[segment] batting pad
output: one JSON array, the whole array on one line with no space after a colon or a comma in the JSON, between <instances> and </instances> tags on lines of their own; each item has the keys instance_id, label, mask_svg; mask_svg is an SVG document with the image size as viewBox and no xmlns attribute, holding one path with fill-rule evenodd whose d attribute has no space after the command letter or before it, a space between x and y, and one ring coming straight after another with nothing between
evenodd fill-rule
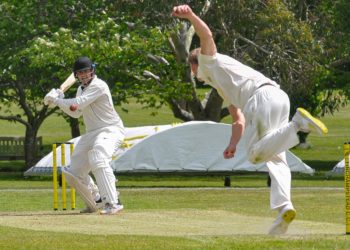
<instances>
[{"instance_id":1,"label":"batting pad","mask_svg":"<svg viewBox=\"0 0 350 250\"><path fill-rule=\"evenodd\" d=\"M75 176L71 174L67 168L63 167L62 170L63 174L64 173L67 183L76 190L85 203L88 208L92 211L97 211L96 204L93 197L91 192L86 185L82 184Z\"/></svg>"},{"instance_id":2,"label":"batting pad","mask_svg":"<svg viewBox=\"0 0 350 250\"><path fill-rule=\"evenodd\" d=\"M116 190L116 179L113 173L113 172L112 168L108 167L104 168L98 168L94 170L93 171L100 193L102 200L103 203L116 204L118 203L118 194Z\"/></svg>"}]
</instances>

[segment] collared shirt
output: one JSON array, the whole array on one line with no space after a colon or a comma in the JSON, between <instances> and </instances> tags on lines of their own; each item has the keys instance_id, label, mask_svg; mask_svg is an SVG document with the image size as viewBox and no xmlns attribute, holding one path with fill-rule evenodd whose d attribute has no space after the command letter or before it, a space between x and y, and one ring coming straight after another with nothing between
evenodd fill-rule
<instances>
[{"instance_id":1,"label":"collared shirt","mask_svg":"<svg viewBox=\"0 0 350 250\"><path fill-rule=\"evenodd\" d=\"M251 68L228 56L217 53L213 56L209 56L200 54L198 57L199 65L197 76L216 89L225 102L233 105L238 108L243 109L248 100L261 85L267 83L279 87L279 85L259 72Z\"/></svg>"}]
</instances>

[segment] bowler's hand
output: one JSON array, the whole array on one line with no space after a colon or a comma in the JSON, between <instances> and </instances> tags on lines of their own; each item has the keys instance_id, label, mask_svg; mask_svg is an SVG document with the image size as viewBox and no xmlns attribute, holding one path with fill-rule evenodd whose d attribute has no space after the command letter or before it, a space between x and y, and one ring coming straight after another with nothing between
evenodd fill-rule
<instances>
[{"instance_id":1,"label":"bowler's hand","mask_svg":"<svg viewBox=\"0 0 350 250\"><path fill-rule=\"evenodd\" d=\"M192 16L193 14L192 9L187 5L179 5L174 7L172 12L172 16L182 18L188 18Z\"/></svg>"},{"instance_id":2,"label":"bowler's hand","mask_svg":"<svg viewBox=\"0 0 350 250\"><path fill-rule=\"evenodd\" d=\"M236 150L236 145L229 144L227 148L225 150L223 154L223 155L225 159L229 159L233 157L234 157Z\"/></svg>"}]
</instances>

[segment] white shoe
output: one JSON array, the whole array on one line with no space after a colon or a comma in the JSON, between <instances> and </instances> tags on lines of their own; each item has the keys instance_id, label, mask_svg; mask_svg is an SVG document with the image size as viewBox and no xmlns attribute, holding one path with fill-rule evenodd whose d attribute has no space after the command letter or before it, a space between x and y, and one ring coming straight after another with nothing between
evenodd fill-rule
<instances>
[{"instance_id":1,"label":"white shoe","mask_svg":"<svg viewBox=\"0 0 350 250\"><path fill-rule=\"evenodd\" d=\"M122 210L124 208L123 205L119 204L112 204L106 203L104 208L101 211L100 209L100 214L103 215L110 215L115 214Z\"/></svg>"},{"instance_id":2,"label":"white shoe","mask_svg":"<svg viewBox=\"0 0 350 250\"><path fill-rule=\"evenodd\" d=\"M282 208L278 216L274 222L273 222L272 226L269 231L269 234L272 235L278 235L286 233L289 225L294 219L296 215L296 211L291 205L287 205Z\"/></svg>"},{"instance_id":3,"label":"white shoe","mask_svg":"<svg viewBox=\"0 0 350 250\"><path fill-rule=\"evenodd\" d=\"M292 119L299 127L300 131L308 133L312 131L311 130L313 127L320 135L329 133L328 132L328 130L324 123L322 122L318 119L314 117L306 110L302 108L298 108L295 114Z\"/></svg>"}]
</instances>

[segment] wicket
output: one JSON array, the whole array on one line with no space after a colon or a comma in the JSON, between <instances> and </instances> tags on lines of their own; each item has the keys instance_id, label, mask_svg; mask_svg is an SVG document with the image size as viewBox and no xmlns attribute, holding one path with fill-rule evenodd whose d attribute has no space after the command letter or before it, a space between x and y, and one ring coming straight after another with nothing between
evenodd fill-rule
<instances>
[{"instance_id":1,"label":"wicket","mask_svg":"<svg viewBox=\"0 0 350 250\"><path fill-rule=\"evenodd\" d=\"M67 204L66 183L64 174L62 170L62 168L66 165L65 160L66 152L65 154L65 149L66 145L70 145L70 156L72 155L74 148L74 143L66 142L64 143L55 143L52 145L53 161L53 206L54 210L58 210L58 176L57 155L57 146L61 146L61 164L60 169L62 185L61 187L62 193L61 191L62 197L62 209L65 210L67 209ZM70 199L71 209L74 210L76 206L76 198L75 191L72 187L70 190Z\"/></svg>"},{"instance_id":2,"label":"wicket","mask_svg":"<svg viewBox=\"0 0 350 250\"><path fill-rule=\"evenodd\" d=\"M344 170L344 179L345 199L345 203L346 227L346 234L350 234L350 175L349 164L350 146L350 142L346 142L345 144L344 142L344 163L345 161Z\"/></svg>"}]
</instances>

